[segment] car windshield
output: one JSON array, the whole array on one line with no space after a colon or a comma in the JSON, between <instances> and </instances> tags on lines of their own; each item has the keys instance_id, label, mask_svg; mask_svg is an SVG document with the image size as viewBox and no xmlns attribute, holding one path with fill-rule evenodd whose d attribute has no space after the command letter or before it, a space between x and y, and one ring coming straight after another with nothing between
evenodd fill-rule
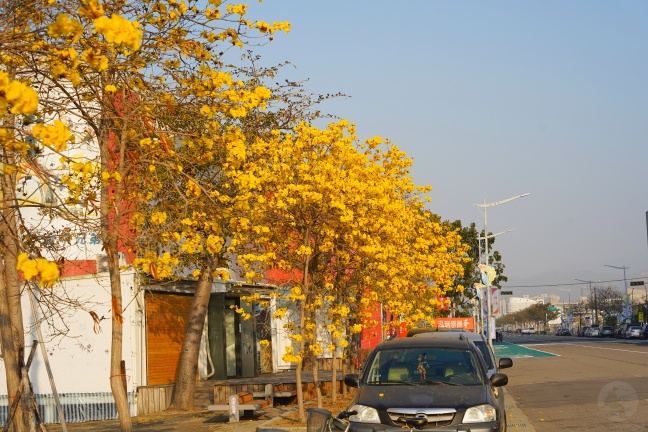
<instances>
[{"instance_id":1,"label":"car windshield","mask_svg":"<svg viewBox=\"0 0 648 432\"><path fill-rule=\"evenodd\" d=\"M397 385L401 384L414 385L479 385L483 384L476 357L474 352L468 349L453 349L441 347L418 348L383 349L376 352L368 366L366 382L369 385Z\"/></svg>"}]
</instances>

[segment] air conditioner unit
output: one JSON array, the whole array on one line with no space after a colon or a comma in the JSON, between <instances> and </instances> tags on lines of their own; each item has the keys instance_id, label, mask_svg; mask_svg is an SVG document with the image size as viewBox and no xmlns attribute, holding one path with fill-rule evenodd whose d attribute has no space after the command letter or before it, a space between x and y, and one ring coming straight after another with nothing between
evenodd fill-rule
<instances>
[{"instance_id":1,"label":"air conditioner unit","mask_svg":"<svg viewBox=\"0 0 648 432\"><path fill-rule=\"evenodd\" d=\"M96 257L97 272L99 273L104 272L108 272L109 267L107 254L97 254Z\"/></svg>"},{"instance_id":2,"label":"air conditioner unit","mask_svg":"<svg viewBox=\"0 0 648 432\"><path fill-rule=\"evenodd\" d=\"M118 263L120 267L126 266L127 264L126 260L126 256L125 252L118 252Z\"/></svg>"}]
</instances>

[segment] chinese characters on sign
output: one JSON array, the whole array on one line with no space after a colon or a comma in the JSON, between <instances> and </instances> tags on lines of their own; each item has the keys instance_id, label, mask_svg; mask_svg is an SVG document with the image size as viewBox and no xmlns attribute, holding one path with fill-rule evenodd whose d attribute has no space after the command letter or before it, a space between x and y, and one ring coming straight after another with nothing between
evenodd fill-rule
<instances>
[{"instance_id":1,"label":"chinese characters on sign","mask_svg":"<svg viewBox=\"0 0 648 432\"><path fill-rule=\"evenodd\" d=\"M94 233L85 234L74 236L74 238L70 241L65 240L65 243L72 245L101 245L101 241L98 234ZM46 240L46 244L52 245L60 243L61 241L58 236L49 236Z\"/></svg>"},{"instance_id":2,"label":"chinese characters on sign","mask_svg":"<svg viewBox=\"0 0 648 432\"><path fill-rule=\"evenodd\" d=\"M437 318L437 327L440 329L451 329L474 330L474 317L468 317L466 318Z\"/></svg>"}]
</instances>

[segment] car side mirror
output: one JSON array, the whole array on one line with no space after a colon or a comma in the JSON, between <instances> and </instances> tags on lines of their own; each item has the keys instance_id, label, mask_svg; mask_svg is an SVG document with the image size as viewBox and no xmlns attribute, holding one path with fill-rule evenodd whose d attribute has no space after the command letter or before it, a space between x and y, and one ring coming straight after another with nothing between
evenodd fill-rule
<instances>
[{"instance_id":1,"label":"car side mirror","mask_svg":"<svg viewBox=\"0 0 648 432\"><path fill-rule=\"evenodd\" d=\"M490 381L492 386L495 387L500 387L504 386L508 384L508 376L505 374L500 373L496 373L491 376Z\"/></svg>"},{"instance_id":2,"label":"car side mirror","mask_svg":"<svg viewBox=\"0 0 648 432\"><path fill-rule=\"evenodd\" d=\"M499 367L500 369L509 368L513 366L513 360L510 358L500 358L499 361Z\"/></svg>"},{"instance_id":3,"label":"car side mirror","mask_svg":"<svg viewBox=\"0 0 648 432\"><path fill-rule=\"evenodd\" d=\"M357 374L346 374L344 378L344 384L348 386L349 387L357 388L359 385L359 375Z\"/></svg>"}]
</instances>

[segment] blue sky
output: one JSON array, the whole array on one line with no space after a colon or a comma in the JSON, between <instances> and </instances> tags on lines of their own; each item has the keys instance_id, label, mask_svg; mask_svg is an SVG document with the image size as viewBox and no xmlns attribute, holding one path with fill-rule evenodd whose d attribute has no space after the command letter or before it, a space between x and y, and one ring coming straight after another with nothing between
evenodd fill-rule
<instances>
[{"instance_id":1,"label":"blue sky","mask_svg":"<svg viewBox=\"0 0 648 432\"><path fill-rule=\"evenodd\" d=\"M278 35L270 45L257 49L265 65L291 61L284 78L309 80L305 87L315 93L345 93L351 97L328 102L322 109L357 124L360 139L378 135L389 139L413 159L412 175L416 183L432 185L430 209L444 218L483 227L483 214L474 204L497 201L524 193L531 195L487 210L489 232L511 231L496 238L495 248L502 254L513 295L552 293L575 299L585 285L574 279L609 281L623 279L623 270L603 266L627 266L626 279L648 277L648 245L645 213L648 208L648 3L644 1L547 1L525 2L501 1L342 1L270 0L250 4L250 19L291 22L291 33ZM645 293L635 291L636 299Z\"/></svg>"}]
</instances>

